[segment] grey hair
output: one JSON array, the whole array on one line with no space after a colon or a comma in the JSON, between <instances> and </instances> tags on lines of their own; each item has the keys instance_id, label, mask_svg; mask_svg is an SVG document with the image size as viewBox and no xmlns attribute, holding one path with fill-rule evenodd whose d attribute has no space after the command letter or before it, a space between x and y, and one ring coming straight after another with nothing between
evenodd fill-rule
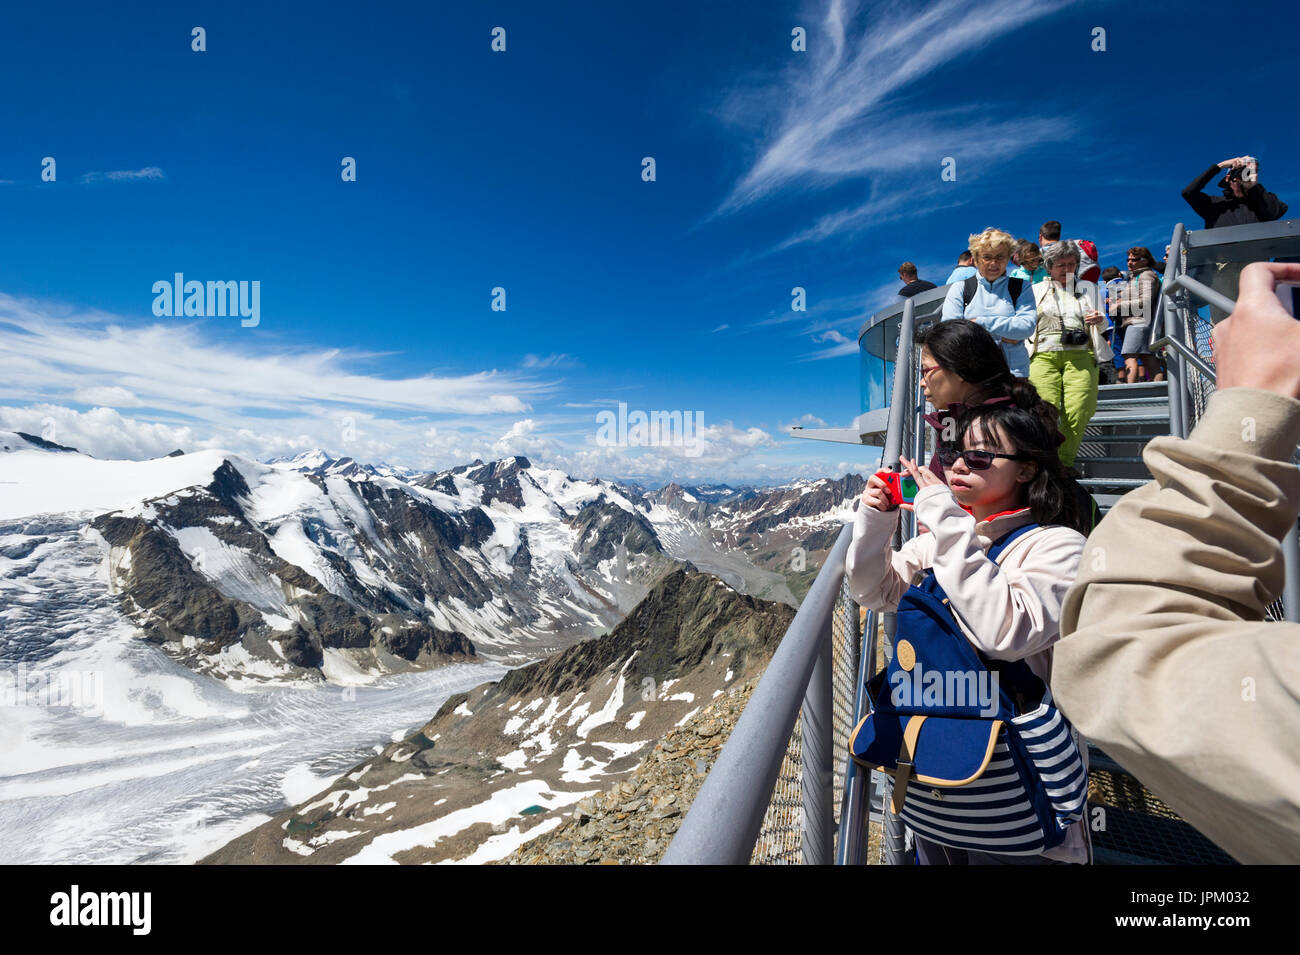
<instances>
[{"instance_id":1,"label":"grey hair","mask_svg":"<svg viewBox=\"0 0 1300 955\"><path fill-rule=\"evenodd\" d=\"M1078 262L1082 261L1080 249L1076 242L1072 240L1064 240L1049 244L1042 250L1043 264L1049 271L1054 263L1063 258L1073 258Z\"/></svg>"}]
</instances>

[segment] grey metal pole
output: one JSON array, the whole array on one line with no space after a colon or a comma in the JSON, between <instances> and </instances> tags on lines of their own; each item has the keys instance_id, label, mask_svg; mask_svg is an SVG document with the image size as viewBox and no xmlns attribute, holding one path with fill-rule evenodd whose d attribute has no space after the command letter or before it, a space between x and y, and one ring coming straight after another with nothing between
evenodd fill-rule
<instances>
[{"instance_id":1,"label":"grey metal pole","mask_svg":"<svg viewBox=\"0 0 1300 955\"><path fill-rule=\"evenodd\" d=\"M1166 263L1165 274L1161 289L1164 307L1158 310L1158 323L1153 329L1153 341L1161 335L1182 343L1180 330L1185 324L1179 301L1177 281L1181 269L1185 236L1184 224L1180 222L1175 226ZM1173 348L1171 357L1167 349L1165 365L1166 371L1170 434L1181 437L1186 437L1185 412L1187 407L1184 396L1187 387L1186 366L1179 348Z\"/></svg>"},{"instance_id":2,"label":"grey metal pole","mask_svg":"<svg viewBox=\"0 0 1300 955\"><path fill-rule=\"evenodd\" d=\"M882 451L881 468L892 468L898 465L902 447L904 415L908 413L908 397L911 392L912 353L914 329L914 303L910 297L905 301L900 323L899 336L894 369L894 378L885 444Z\"/></svg>"},{"instance_id":3,"label":"grey metal pole","mask_svg":"<svg viewBox=\"0 0 1300 955\"><path fill-rule=\"evenodd\" d=\"M860 767L847 752L844 788L841 810L840 836L837 846L837 865L862 865L865 861L866 840L871 793L871 771ZM869 676L874 674L875 646L875 611L867 610L865 625L859 633L857 627L858 620L857 605L853 603L851 626L855 635L856 659L854 669L856 679L852 720L855 727L865 712L867 706L865 685Z\"/></svg>"},{"instance_id":4,"label":"grey metal pole","mask_svg":"<svg viewBox=\"0 0 1300 955\"><path fill-rule=\"evenodd\" d=\"M1285 568L1284 597L1284 618L1290 622L1300 622L1300 539L1297 525L1293 523L1290 529L1283 539L1282 546Z\"/></svg>"},{"instance_id":5,"label":"grey metal pole","mask_svg":"<svg viewBox=\"0 0 1300 955\"><path fill-rule=\"evenodd\" d=\"M803 861L805 865L831 864L833 860L833 759L832 661L833 615L831 616L803 701L801 733L802 845Z\"/></svg>"},{"instance_id":6,"label":"grey metal pole","mask_svg":"<svg viewBox=\"0 0 1300 955\"><path fill-rule=\"evenodd\" d=\"M1187 437L1191 429L1191 384L1185 354L1179 349L1177 355L1177 362L1180 381L1179 395L1180 411L1179 417L1180 429L1179 436L1183 438ZM1186 335L1180 335L1180 340L1186 343Z\"/></svg>"},{"instance_id":7,"label":"grey metal pole","mask_svg":"<svg viewBox=\"0 0 1300 955\"><path fill-rule=\"evenodd\" d=\"M924 419L924 399L919 376L919 356L912 357L914 368L912 399L914 410L912 447L910 457L921 467L925 466L924 455L924 446L925 434L923 430L926 426ZM906 513L909 538L918 534L918 523L913 510Z\"/></svg>"},{"instance_id":8,"label":"grey metal pole","mask_svg":"<svg viewBox=\"0 0 1300 955\"><path fill-rule=\"evenodd\" d=\"M827 634L825 623L832 615L839 594L852 527L846 523L736 725L700 789L686 817L663 858L662 864L746 864L752 855L796 718Z\"/></svg>"},{"instance_id":9,"label":"grey metal pole","mask_svg":"<svg viewBox=\"0 0 1300 955\"><path fill-rule=\"evenodd\" d=\"M904 302L895 366L895 376L891 407L881 467L896 467L901 450L904 415L908 413L907 400L912 390L904 377L910 377L914 334L914 302L909 298ZM905 838L902 821L888 811L892 783L886 779L884 787L885 812L883 818L886 864L907 864L903 847ZM887 663L892 657L897 623L896 613L888 612L883 615L884 631L884 652ZM902 521L895 535L895 546L901 543Z\"/></svg>"}]
</instances>

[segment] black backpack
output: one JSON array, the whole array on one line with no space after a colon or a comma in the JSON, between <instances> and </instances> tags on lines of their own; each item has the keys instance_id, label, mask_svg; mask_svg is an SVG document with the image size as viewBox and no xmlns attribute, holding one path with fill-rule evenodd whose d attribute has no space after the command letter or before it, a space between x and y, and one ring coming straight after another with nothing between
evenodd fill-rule
<instances>
[{"instance_id":1,"label":"black backpack","mask_svg":"<svg viewBox=\"0 0 1300 955\"><path fill-rule=\"evenodd\" d=\"M964 308L970 306L978 287L978 275L973 275L965 278L963 289L963 300ZM1011 277L1008 281L1008 290L1014 307L1024 287L1024 279L1017 277Z\"/></svg>"}]
</instances>

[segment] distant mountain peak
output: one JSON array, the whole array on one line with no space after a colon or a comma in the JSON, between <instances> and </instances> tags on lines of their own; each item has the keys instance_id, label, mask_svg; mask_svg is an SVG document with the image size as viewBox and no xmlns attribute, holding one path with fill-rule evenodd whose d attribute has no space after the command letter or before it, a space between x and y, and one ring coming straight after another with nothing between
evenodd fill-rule
<instances>
[{"instance_id":1,"label":"distant mountain peak","mask_svg":"<svg viewBox=\"0 0 1300 955\"><path fill-rule=\"evenodd\" d=\"M40 449L50 451L79 453L76 448L71 447L58 444L38 436L23 432L18 431L12 433L34 447Z\"/></svg>"}]
</instances>

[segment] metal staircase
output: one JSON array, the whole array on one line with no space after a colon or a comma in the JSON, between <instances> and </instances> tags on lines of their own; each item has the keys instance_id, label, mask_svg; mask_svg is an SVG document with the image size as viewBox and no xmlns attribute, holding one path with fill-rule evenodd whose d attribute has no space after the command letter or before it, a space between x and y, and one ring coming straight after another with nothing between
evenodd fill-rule
<instances>
[{"instance_id":1,"label":"metal staircase","mask_svg":"<svg viewBox=\"0 0 1300 955\"><path fill-rule=\"evenodd\" d=\"M1167 381L1147 383L1104 385L1099 388L1097 410L1086 430L1074 464L1080 475L1079 482L1092 494L1103 514L1126 492L1149 482L1152 477L1141 458L1142 449L1151 438L1170 434L1170 418Z\"/></svg>"}]
</instances>

